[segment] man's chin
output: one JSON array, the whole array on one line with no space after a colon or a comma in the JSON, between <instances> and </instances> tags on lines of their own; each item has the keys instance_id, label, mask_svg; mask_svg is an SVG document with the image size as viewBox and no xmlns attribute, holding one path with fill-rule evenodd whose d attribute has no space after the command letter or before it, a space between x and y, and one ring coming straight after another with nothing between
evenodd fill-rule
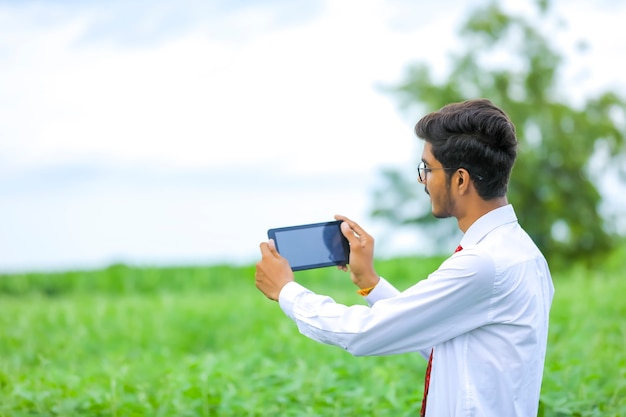
<instances>
[{"instance_id":1,"label":"man's chin","mask_svg":"<svg viewBox=\"0 0 626 417\"><path fill-rule=\"evenodd\" d=\"M432 213L435 218L439 219L443 219L451 217L451 215L447 212L441 212L433 210L432 209Z\"/></svg>"}]
</instances>

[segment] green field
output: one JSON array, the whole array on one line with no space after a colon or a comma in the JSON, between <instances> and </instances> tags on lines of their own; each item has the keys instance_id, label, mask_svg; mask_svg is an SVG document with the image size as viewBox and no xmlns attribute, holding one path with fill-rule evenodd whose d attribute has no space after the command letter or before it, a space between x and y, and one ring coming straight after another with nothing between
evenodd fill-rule
<instances>
[{"instance_id":1,"label":"green field","mask_svg":"<svg viewBox=\"0 0 626 417\"><path fill-rule=\"evenodd\" d=\"M356 358L335 347L325 346L300 336L294 324L284 316L276 304L264 298L254 287L254 267L134 268L117 265L100 271L0 276L0 416L415 416L420 405L426 363L419 354ZM556 296L553 306L550 339L540 409L540 416L626 416L626 289L624 253L618 254L594 272L575 266L554 273ZM328 268L297 273L297 280L344 303L362 303L346 273ZM376 268L402 290L437 267L440 258L380 260Z\"/></svg>"}]
</instances>

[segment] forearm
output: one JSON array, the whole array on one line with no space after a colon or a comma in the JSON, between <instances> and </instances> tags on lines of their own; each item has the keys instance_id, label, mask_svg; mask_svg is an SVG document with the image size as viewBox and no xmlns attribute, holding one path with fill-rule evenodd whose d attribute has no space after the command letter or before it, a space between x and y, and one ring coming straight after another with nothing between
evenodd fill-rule
<instances>
[{"instance_id":1,"label":"forearm","mask_svg":"<svg viewBox=\"0 0 626 417\"><path fill-rule=\"evenodd\" d=\"M356 356L376 355L390 352L381 352L386 342L382 339L363 343L364 336L372 327L374 316L370 314L370 308L363 305L349 307L337 303L330 297L315 294L296 283L291 283L283 288L279 297L279 302L282 309L297 325L300 332L304 335L321 343L338 346Z\"/></svg>"},{"instance_id":2,"label":"forearm","mask_svg":"<svg viewBox=\"0 0 626 417\"><path fill-rule=\"evenodd\" d=\"M400 353L415 350L415 346L410 344L400 347L396 346L391 342L399 335L394 335L390 331L394 326L394 320L393 315L376 313L371 308L361 305L349 307L337 303L330 297L315 294L296 283L291 283L283 289L279 298L280 305L283 310L297 325L302 334L321 343L338 346L356 356L369 356ZM398 290L385 280L381 278L379 283L366 299L371 306L379 301L392 298L400 294Z\"/></svg>"}]
</instances>

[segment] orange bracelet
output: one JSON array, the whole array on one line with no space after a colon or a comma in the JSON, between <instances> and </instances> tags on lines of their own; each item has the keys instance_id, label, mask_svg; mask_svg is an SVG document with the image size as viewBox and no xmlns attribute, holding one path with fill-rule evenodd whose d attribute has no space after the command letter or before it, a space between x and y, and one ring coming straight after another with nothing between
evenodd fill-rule
<instances>
[{"instance_id":1,"label":"orange bracelet","mask_svg":"<svg viewBox=\"0 0 626 417\"><path fill-rule=\"evenodd\" d=\"M374 285L373 287L365 288L357 290L357 294L362 295L360 296L365 296L369 295L371 291L376 287Z\"/></svg>"}]
</instances>

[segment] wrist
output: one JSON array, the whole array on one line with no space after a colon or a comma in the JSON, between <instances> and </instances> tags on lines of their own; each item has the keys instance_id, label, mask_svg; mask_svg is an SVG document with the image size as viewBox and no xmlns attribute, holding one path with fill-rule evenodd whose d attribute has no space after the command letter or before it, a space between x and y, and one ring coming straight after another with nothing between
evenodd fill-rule
<instances>
[{"instance_id":1,"label":"wrist","mask_svg":"<svg viewBox=\"0 0 626 417\"><path fill-rule=\"evenodd\" d=\"M365 277L358 280L359 281L355 280L355 284L359 287L360 290L365 290L369 289L370 291L379 283L380 279L381 278L377 275L373 275L366 278Z\"/></svg>"},{"instance_id":2,"label":"wrist","mask_svg":"<svg viewBox=\"0 0 626 417\"><path fill-rule=\"evenodd\" d=\"M369 295L370 294L373 289L374 291L375 286L371 286L373 287L363 288L357 290L357 294L358 294L364 297Z\"/></svg>"},{"instance_id":3,"label":"wrist","mask_svg":"<svg viewBox=\"0 0 626 417\"><path fill-rule=\"evenodd\" d=\"M287 281L282 284L275 294L275 298L270 298L274 301L279 301L280 295L283 290L286 286L292 282L295 282L292 280L288 281Z\"/></svg>"}]
</instances>

